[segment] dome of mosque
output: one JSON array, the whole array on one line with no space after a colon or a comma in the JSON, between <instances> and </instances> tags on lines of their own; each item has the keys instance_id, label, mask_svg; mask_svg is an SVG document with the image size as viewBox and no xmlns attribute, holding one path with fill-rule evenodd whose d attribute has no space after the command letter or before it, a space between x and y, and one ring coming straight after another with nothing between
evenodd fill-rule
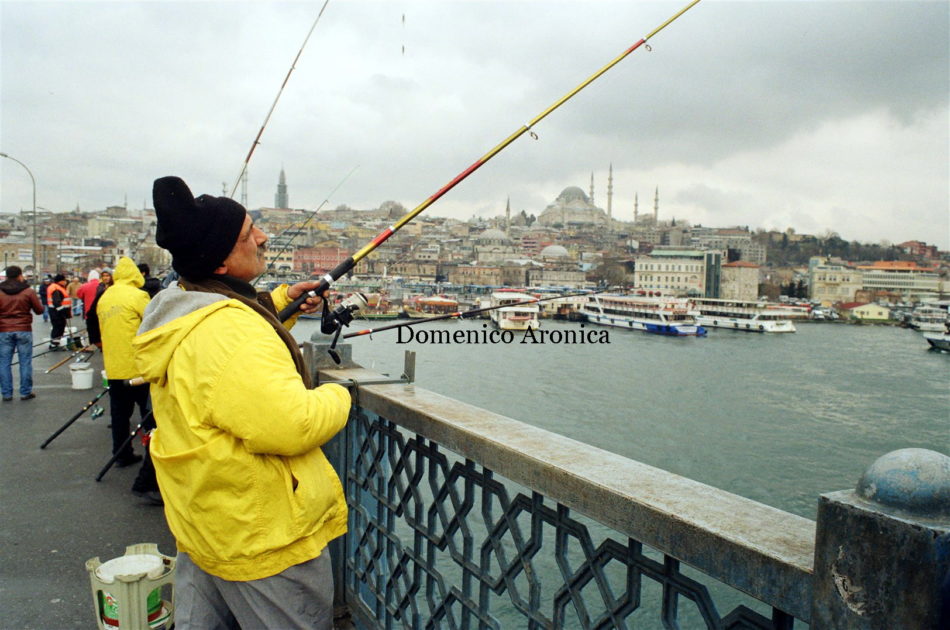
<instances>
[{"instance_id":1,"label":"dome of mosque","mask_svg":"<svg viewBox=\"0 0 950 630\"><path fill-rule=\"evenodd\" d=\"M558 245L549 245L541 250L540 255L541 259L568 258L569 254L568 250L562 246Z\"/></svg>"},{"instance_id":2,"label":"dome of mosque","mask_svg":"<svg viewBox=\"0 0 950 630\"><path fill-rule=\"evenodd\" d=\"M578 201L585 203L589 203L589 199L586 193L580 188L575 186L571 186L564 189L557 198L557 201L564 203L568 203Z\"/></svg>"},{"instance_id":3,"label":"dome of mosque","mask_svg":"<svg viewBox=\"0 0 950 630\"><path fill-rule=\"evenodd\" d=\"M547 226L558 224L565 226L570 224L579 225L583 224L606 225L608 221L607 216L604 210L594 205L586 193L578 187L571 186L564 189L553 203L548 205L538 218L538 223Z\"/></svg>"}]
</instances>

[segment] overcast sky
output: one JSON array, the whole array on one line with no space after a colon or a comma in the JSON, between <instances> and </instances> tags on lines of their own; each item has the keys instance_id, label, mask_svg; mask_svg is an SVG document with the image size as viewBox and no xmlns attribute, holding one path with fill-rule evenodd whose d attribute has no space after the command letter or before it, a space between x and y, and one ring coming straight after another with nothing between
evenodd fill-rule
<instances>
[{"instance_id":1,"label":"overcast sky","mask_svg":"<svg viewBox=\"0 0 950 630\"><path fill-rule=\"evenodd\" d=\"M588 190L594 173L596 204L606 209L608 165L613 164L613 216L632 220L635 193L641 212L652 210L654 189L660 187L660 219L679 218L710 226L744 225L817 234L835 231L845 239L872 242L920 239L950 249L950 109L950 2L929 2L723 2L704 0L640 48L536 126L537 139L524 135L427 210L426 214L464 218L502 214L509 196L513 210L539 214L568 185ZM249 166L248 206L273 206L279 171L285 168L292 207L314 209L355 168L327 205L373 208L390 199L412 208L684 6L684 2L331 0L297 65ZM26 163L36 178L38 205L53 210L97 210L110 205L151 206L151 182L159 176L179 174L197 194L229 191L285 75L323 2L313 2L21 2L1 0L0 10L0 150ZM7 213L32 208L30 180L19 164L0 158L0 209Z\"/></svg>"}]
</instances>

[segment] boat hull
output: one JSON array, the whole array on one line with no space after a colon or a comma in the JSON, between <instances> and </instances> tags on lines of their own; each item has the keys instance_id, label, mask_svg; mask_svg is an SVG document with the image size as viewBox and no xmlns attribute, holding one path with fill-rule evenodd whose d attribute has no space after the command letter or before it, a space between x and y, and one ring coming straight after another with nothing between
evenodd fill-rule
<instances>
[{"instance_id":1,"label":"boat hull","mask_svg":"<svg viewBox=\"0 0 950 630\"><path fill-rule=\"evenodd\" d=\"M933 349L935 349L950 352L950 334L923 334L924 337Z\"/></svg>"},{"instance_id":2,"label":"boat hull","mask_svg":"<svg viewBox=\"0 0 950 630\"><path fill-rule=\"evenodd\" d=\"M711 327L748 332L777 333L795 333L796 329L790 320L769 321L763 321L751 319L724 316L696 315L697 323L707 328Z\"/></svg>"},{"instance_id":3,"label":"boat hull","mask_svg":"<svg viewBox=\"0 0 950 630\"><path fill-rule=\"evenodd\" d=\"M707 332L704 327L692 324L670 324L651 321L644 321L633 318L595 313L586 311L587 322L595 324L645 332L655 334L670 336L705 336Z\"/></svg>"},{"instance_id":4,"label":"boat hull","mask_svg":"<svg viewBox=\"0 0 950 630\"><path fill-rule=\"evenodd\" d=\"M492 322L498 329L503 330L523 331L524 330L535 330L539 329L539 323L537 319L501 319L492 317Z\"/></svg>"}]
</instances>

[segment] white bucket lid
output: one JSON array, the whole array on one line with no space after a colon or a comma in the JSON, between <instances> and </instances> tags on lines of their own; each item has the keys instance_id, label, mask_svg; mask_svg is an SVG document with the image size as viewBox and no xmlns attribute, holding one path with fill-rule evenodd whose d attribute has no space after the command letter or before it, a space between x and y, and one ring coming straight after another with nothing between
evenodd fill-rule
<instances>
[{"instance_id":1,"label":"white bucket lid","mask_svg":"<svg viewBox=\"0 0 950 630\"><path fill-rule=\"evenodd\" d=\"M117 575L132 576L147 574L149 578L161 577L163 570L163 563L160 557L148 554L132 554L119 557L102 564L96 570L97 576L105 582L110 583L114 581Z\"/></svg>"},{"instance_id":2,"label":"white bucket lid","mask_svg":"<svg viewBox=\"0 0 950 630\"><path fill-rule=\"evenodd\" d=\"M86 362L77 362L70 365L70 371L83 371L92 369L90 363Z\"/></svg>"}]
</instances>

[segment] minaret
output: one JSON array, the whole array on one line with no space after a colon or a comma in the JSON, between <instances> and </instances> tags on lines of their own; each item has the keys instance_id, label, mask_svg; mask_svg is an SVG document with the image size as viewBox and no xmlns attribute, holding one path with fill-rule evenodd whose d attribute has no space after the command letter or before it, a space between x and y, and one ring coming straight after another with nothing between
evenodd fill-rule
<instances>
[{"instance_id":1,"label":"minaret","mask_svg":"<svg viewBox=\"0 0 950 630\"><path fill-rule=\"evenodd\" d=\"M241 204L247 209L247 182L248 174L246 168L241 178Z\"/></svg>"},{"instance_id":2,"label":"minaret","mask_svg":"<svg viewBox=\"0 0 950 630\"><path fill-rule=\"evenodd\" d=\"M658 224L658 206L659 202L658 191L658 185L655 192L654 207L654 224Z\"/></svg>"},{"instance_id":3,"label":"minaret","mask_svg":"<svg viewBox=\"0 0 950 630\"><path fill-rule=\"evenodd\" d=\"M634 208L634 221L635 225L638 220L638 195L639 194L635 193Z\"/></svg>"},{"instance_id":4,"label":"minaret","mask_svg":"<svg viewBox=\"0 0 950 630\"><path fill-rule=\"evenodd\" d=\"M594 206L594 174L595 173L591 172L590 185L590 192L589 196L590 204Z\"/></svg>"},{"instance_id":5,"label":"minaret","mask_svg":"<svg viewBox=\"0 0 950 630\"><path fill-rule=\"evenodd\" d=\"M607 189L607 207L608 225L608 229L612 229L612 195L613 191L612 176L612 163L610 163L609 168L608 182Z\"/></svg>"},{"instance_id":6,"label":"minaret","mask_svg":"<svg viewBox=\"0 0 950 630\"><path fill-rule=\"evenodd\" d=\"M506 209L506 215L505 232L506 236L510 236L511 219L510 196L507 198Z\"/></svg>"},{"instance_id":7,"label":"minaret","mask_svg":"<svg viewBox=\"0 0 950 630\"><path fill-rule=\"evenodd\" d=\"M285 173L282 166L279 177L279 182L277 188L277 192L275 196L275 207L282 209L289 209L289 204Z\"/></svg>"}]
</instances>

